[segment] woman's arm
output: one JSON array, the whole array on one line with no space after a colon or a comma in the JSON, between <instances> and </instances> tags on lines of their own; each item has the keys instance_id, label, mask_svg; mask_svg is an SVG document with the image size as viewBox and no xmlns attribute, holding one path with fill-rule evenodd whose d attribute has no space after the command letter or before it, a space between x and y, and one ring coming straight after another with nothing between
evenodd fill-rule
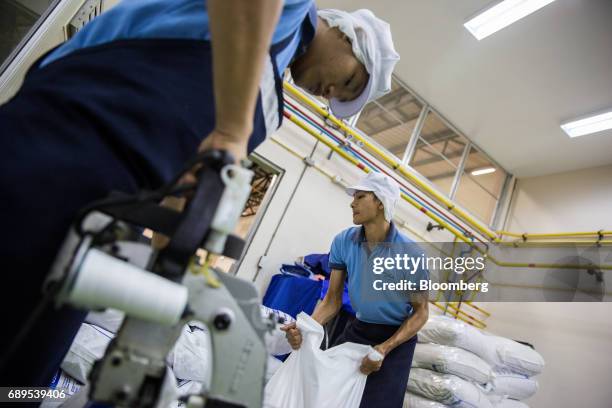
<instances>
[{"instance_id":1,"label":"woman's arm","mask_svg":"<svg viewBox=\"0 0 612 408\"><path fill-rule=\"evenodd\" d=\"M411 302L413 309L413 313L409 318L404 321L400 327L389 339L377 346L375 348L384 355L388 354L392 350L403 343L411 339L424 325L428 319L429 312L427 295L424 293L419 293L417 294L412 294Z\"/></svg>"},{"instance_id":2,"label":"woman's arm","mask_svg":"<svg viewBox=\"0 0 612 408\"><path fill-rule=\"evenodd\" d=\"M388 354L392 350L403 343L411 339L423 326L427 322L429 312L427 291L415 294L411 294L411 302L413 309L413 314L403 322L397 331L388 339L384 342L374 347L380 353L384 356ZM360 368L361 372L367 375L380 369L384 360L376 361L371 360L366 356L363 360Z\"/></svg>"},{"instance_id":3,"label":"woman's arm","mask_svg":"<svg viewBox=\"0 0 612 408\"><path fill-rule=\"evenodd\" d=\"M342 296L344 283L346 275L346 271L336 269L332 269L328 291L322 301L317 305L311 317L322 325L323 325L333 318L338 312L342 305ZM297 327L295 321L282 327L281 330L285 331L287 339L293 349L299 349L302 342L302 336L300 331Z\"/></svg>"},{"instance_id":4,"label":"woman's arm","mask_svg":"<svg viewBox=\"0 0 612 408\"><path fill-rule=\"evenodd\" d=\"M332 269L330 276L330 281L327 293L322 301L317 305L311 317L322 325L324 325L334 317L336 316L342 306L342 297L346 275L346 271L336 269Z\"/></svg>"}]
</instances>

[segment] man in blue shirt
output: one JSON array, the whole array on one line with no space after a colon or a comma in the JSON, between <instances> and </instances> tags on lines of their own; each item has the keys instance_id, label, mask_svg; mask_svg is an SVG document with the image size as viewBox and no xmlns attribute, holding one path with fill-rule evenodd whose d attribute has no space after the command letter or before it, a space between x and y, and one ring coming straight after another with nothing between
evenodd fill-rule
<instances>
[{"instance_id":1,"label":"man in blue shirt","mask_svg":"<svg viewBox=\"0 0 612 408\"><path fill-rule=\"evenodd\" d=\"M285 68L290 66L296 85L329 99L333 112L342 117L353 115L369 100L389 91L393 66L398 57L393 48L389 27L365 9L350 14L331 9L318 16L313 0L125 0L81 29L74 38L39 59L29 71L19 92L0 108L0 190L3 198L0 204L0 223L4 229L0 250L4 271L0 305L4 333L0 340L0 385L47 386L85 315L67 307L59 311L47 306L26 335L21 330L41 299L41 285L78 210L93 201L106 197L112 189L132 194L141 189L156 189L168 182L198 150L225 149L238 161L281 125L283 106L282 81Z\"/></svg>"},{"instance_id":2,"label":"man in blue shirt","mask_svg":"<svg viewBox=\"0 0 612 408\"><path fill-rule=\"evenodd\" d=\"M357 185L346 190L353 198L351 205L353 213L353 222L361 227L351 227L339 233L332 242L329 263L332 270L328 292L311 316L322 325L330 321L339 311L342 305L343 284L347 278L351 304L356 313L356 319L347 326L335 345L346 342L353 342L372 345L384 358L379 361L373 361L366 357L362 360L361 371L368 376L360 407L402 407L413 355L417 339L416 333L428 320L428 303L426 293L418 290L420 281L428 279L428 272L421 263L418 267L408 260L424 256L418 245L396 229L392 221L393 212L401 193L396 182L383 174L371 172ZM287 333L287 338L294 349L299 348L303 338L293 322L283 328Z\"/></svg>"}]
</instances>

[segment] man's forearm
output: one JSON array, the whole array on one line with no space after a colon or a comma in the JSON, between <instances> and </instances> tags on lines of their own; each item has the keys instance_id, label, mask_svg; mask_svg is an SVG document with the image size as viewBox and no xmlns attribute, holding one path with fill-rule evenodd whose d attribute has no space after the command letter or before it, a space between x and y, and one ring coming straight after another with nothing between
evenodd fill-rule
<instances>
[{"instance_id":1,"label":"man's forearm","mask_svg":"<svg viewBox=\"0 0 612 408\"><path fill-rule=\"evenodd\" d=\"M216 130L231 138L246 140L252 131L252 124L259 86L272 37L282 6L281 0L208 0L208 8L213 56L213 75L216 115Z\"/></svg>"}]
</instances>

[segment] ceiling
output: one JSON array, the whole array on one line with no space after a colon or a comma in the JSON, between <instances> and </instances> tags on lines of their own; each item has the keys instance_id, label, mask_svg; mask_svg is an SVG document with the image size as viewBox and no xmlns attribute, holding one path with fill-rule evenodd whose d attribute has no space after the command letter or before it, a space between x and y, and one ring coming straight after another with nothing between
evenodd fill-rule
<instances>
[{"instance_id":1,"label":"ceiling","mask_svg":"<svg viewBox=\"0 0 612 408\"><path fill-rule=\"evenodd\" d=\"M462 25L467 19L490 4L491 0L316 0L320 8L337 8L349 11L367 7L377 15L390 23L397 51L402 57L395 70L396 75L508 171L518 177L530 177L612 164L612 130L572 139L559 128L560 123L592 113L612 108L612 0L557 0L540 10L479 42Z\"/></svg>"}]
</instances>

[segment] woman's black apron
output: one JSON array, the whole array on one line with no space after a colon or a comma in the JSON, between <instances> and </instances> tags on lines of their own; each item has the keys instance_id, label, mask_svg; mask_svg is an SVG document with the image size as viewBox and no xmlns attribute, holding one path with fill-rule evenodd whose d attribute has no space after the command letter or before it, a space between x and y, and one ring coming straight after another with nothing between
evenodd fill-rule
<instances>
[{"instance_id":1,"label":"woman's black apron","mask_svg":"<svg viewBox=\"0 0 612 408\"><path fill-rule=\"evenodd\" d=\"M417 341L417 335L395 348L385 356L381 369L368 375L360 406L360 408L402 408L415 348ZM400 326L368 323L356 319L348 323L343 333L339 336L334 345L350 342L374 346L382 343L389 338L398 330Z\"/></svg>"},{"instance_id":2,"label":"woman's black apron","mask_svg":"<svg viewBox=\"0 0 612 408\"><path fill-rule=\"evenodd\" d=\"M170 179L196 151L200 143L214 128L215 116L210 43L204 41L176 39L165 40L146 39L142 40L123 40L80 50L38 69L39 61L30 70L22 87L15 97L0 108L1 199L0 206L2 281L0 288L0 309L2 325L0 353L6 349L23 323L40 301L42 283L78 210L114 190L132 193L140 189L158 188ZM65 307L59 311L49 307L0 373L0 385L46 386L53 377L86 313ZM275 65L275 56L291 43L289 38L271 47L259 95L248 149L249 153L281 124L283 107L282 80ZM310 42L314 33L313 29L302 34L303 46Z\"/></svg>"}]
</instances>

